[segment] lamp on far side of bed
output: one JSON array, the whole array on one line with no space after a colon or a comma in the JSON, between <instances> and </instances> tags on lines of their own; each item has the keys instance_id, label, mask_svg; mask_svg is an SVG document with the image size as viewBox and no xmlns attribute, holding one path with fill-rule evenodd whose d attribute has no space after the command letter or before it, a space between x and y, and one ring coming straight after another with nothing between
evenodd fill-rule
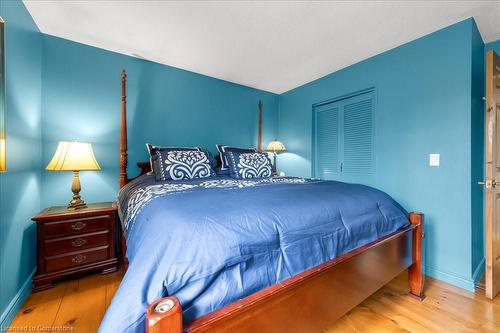
<instances>
[{"instance_id":1,"label":"lamp on far side of bed","mask_svg":"<svg viewBox=\"0 0 500 333\"><path fill-rule=\"evenodd\" d=\"M79 177L79 171L96 171L101 169L95 157L90 143L72 142L61 141L58 145L57 149L52 159L47 166L45 170L58 171L73 171L73 180L72 187L73 197L67 207L70 210L75 210L88 207L79 194L81 187Z\"/></svg>"},{"instance_id":2,"label":"lamp on far side of bed","mask_svg":"<svg viewBox=\"0 0 500 333\"><path fill-rule=\"evenodd\" d=\"M277 154L278 153L286 151L286 149L283 143L275 139L275 140L269 143L266 148L266 152L270 152L273 153L273 174L276 175L277 173L277 164L276 160Z\"/></svg>"}]
</instances>

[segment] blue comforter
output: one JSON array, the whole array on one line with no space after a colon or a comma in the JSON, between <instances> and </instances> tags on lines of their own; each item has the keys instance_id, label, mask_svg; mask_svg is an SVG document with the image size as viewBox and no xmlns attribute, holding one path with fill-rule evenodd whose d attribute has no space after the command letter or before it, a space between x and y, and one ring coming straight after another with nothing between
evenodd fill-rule
<instances>
[{"instance_id":1,"label":"blue comforter","mask_svg":"<svg viewBox=\"0 0 500 333\"><path fill-rule=\"evenodd\" d=\"M176 295L182 304L184 319L187 322L250 294L407 226L408 222L406 211L385 193L367 186L290 177L255 180L238 180L220 177L187 181L155 182L153 176L145 175L132 182L121 190L119 197L120 216L126 232L129 267L101 324L100 332L144 332L146 306L158 298L168 295Z\"/></svg>"}]
</instances>

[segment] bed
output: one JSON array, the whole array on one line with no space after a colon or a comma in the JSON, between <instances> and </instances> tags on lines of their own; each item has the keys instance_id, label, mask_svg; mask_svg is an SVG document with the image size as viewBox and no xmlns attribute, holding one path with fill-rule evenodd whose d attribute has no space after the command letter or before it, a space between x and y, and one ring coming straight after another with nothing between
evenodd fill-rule
<instances>
[{"instance_id":1,"label":"bed","mask_svg":"<svg viewBox=\"0 0 500 333\"><path fill-rule=\"evenodd\" d=\"M386 193L367 186L295 177L275 177L247 180L235 179L223 176L192 180L158 182L149 172L147 163L139 163L142 175L134 179L127 178L126 91L126 75L122 72L122 132L120 150L120 191L118 203L123 230L123 242L128 264L127 272L101 324L100 331L148 332L318 332L351 309L408 267L411 296L422 299L424 282L421 263L422 213L408 213ZM259 102L259 136L258 149L261 150L261 126L262 104Z\"/></svg>"}]
</instances>

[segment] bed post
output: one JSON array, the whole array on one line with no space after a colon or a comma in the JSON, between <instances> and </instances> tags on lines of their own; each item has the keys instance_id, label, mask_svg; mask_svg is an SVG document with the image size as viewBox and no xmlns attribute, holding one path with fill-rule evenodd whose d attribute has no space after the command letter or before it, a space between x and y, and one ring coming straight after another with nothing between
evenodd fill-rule
<instances>
[{"instance_id":1,"label":"bed post","mask_svg":"<svg viewBox=\"0 0 500 333\"><path fill-rule=\"evenodd\" d=\"M127 132L126 109L126 71L122 69L121 78L121 117L120 140L120 158L119 162L120 166L119 179L119 184L120 188L124 187L128 183L127 170L128 159L127 148ZM123 264L126 270L128 267L128 260L126 256L126 242L123 231L121 234L121 244L122 256Z\"/></svg>"},{"instance_id":2,"label":"bed post","mask_svg":"<svg viewBox=\"0 0 500 333\"><path fill-rule=\"evenodd\" d=\"M128 155L127 150L127 132L126 109L126 71L122 69L121 78L121 89L122 87L121 96L121 119L120 142L120 165L119 182L120 188L126 185L128 180L127 173Z\"/></svg>"},{"instance_id":3,"label":"bed post","mask_svg":"<svg viewBox=\"0 0 500 333\"><path fill-rule=\"evenodd\" d=\"M258 115L258 141L257 148L258 152L262 152L262 108L263 104L261 100L259 100L258 105L259 112Z\"/></svg>"},{"instance_id":4,"label":"bed post","mask_svg":"<svg viewBox=\"0 0 500 333\"><path fill-rule=\"evenodd\" d=\"M170 297L165 297L153 303L148 307L146 317L146 333L182 333L183 329L183 324L182 309L179 300L174 296L168 296Z\"/></svg>"},{"instance_id":5,"label":"bed post","mask_svg":"<svg viewBox=\"0 0 500 333\"><path fill-rule=\"evenodd\" d=\"M413 264L409 267L408 272L408 277L409 281L410 289L409 295L421 301L424 299L423 289L425 277L424 276L423 271L422 254L423 256L422 247L422 239L424 238L423 227L423 213L413 212L409 214L409 219L411 224L416 226L413 232L413 240L412 244L413 258Z\"/></svg>"}]
</instances>

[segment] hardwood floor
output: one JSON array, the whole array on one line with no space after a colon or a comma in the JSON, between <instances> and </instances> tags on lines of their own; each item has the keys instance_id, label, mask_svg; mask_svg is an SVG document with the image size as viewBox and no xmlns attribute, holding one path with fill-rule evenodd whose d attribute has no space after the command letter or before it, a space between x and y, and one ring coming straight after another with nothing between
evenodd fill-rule
<instances>
[{"instance_id":1,"label":"hardwood floor","mask_svg":"<svg viewBox=\"0 0 500 333\"><path fill-rule=\"evenodd\" d=\"M500 298L491 301L484 296L484 292L471 293L464 290L430 278L426 279L425 293L426 297L422 303L405 295L408 289L405 273L401 275L370 297L324 331L325 333L344 332L500 332Z\"/></svg>"},{"instance_id":2,"label":"hardwood floor","mask_svg":"<svg viewBox=\"0 0 500 333\"><path fill-rule=\"evenodd\" d=\"M500 296L492 301L485 298L482 292L471 293L436 280L428 278L425 291L426 297L424 301L420 302L406 295L408 288L405 272L326 329L322 333L353 332L487 332L500 332ZM123 273L122 271L107 275L94 274L80 279L58 283L55 288L30 295L10 327L34 327L30 332L95 332L121 280Z\"/></svg>"},{"instance_id":3,"label":"hardwood floor","mask_svg":"<svg viewBox=\"0 0 500 333\"><path fill-rule=\"evenodd\" d=\"M58 283L51 289L31 294L12 322L11 328L25 326L34 328L28 332L82 332L87 333L96 332L104 313L121 281L123 274L122 270L108 275L95 274L87 276L77 280L70 280Z\"/></svg>"}]
</instances>

